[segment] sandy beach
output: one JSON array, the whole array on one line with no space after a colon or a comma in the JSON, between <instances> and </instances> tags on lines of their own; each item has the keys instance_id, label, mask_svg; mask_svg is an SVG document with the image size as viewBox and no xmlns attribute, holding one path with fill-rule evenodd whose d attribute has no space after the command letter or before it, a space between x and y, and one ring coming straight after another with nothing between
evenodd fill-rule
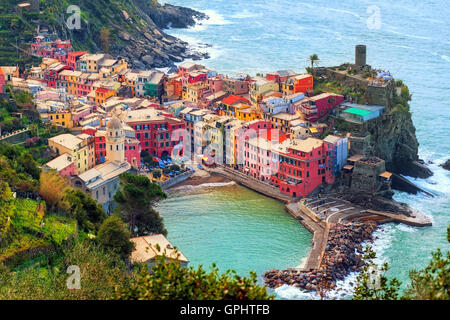
<instances>
[{"instance_id":1,"label":"sandy beach","mask_svg":"<svg viewBox=\"0 0 450 320\"><path fill-rule=\"evenodd\" d=\"M224 183L232 181L224 177L216 175L212 175L209 173L203 170L196 170L194 174L186 180L174 185L174 187L187 186L197 186L202 184L217 183Z\"/></svg>"}]
</instances>

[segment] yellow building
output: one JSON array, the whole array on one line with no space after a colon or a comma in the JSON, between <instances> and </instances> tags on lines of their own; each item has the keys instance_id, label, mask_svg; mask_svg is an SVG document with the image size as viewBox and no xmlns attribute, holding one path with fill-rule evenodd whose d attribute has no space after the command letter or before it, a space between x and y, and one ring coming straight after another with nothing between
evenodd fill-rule
<instances>
[{"instance_id":1,"label":"yellow building","mask_svg":"<svg viewBox=\"0 0 450 320\"><path fill-rule=\"evenodd\" d=\"M48 145L56 152L61 155L65 153L69 154L75 158L75 170L77 174L83 173L89 169L89 152L87 142L71 134L62 134L48 139Z\"/></svg>"},{"instance_id":2,"label":"yellow building","mask_svg":"<svg viewBox=\"0 0 450 320\"><path fill-rule=\"evenodd\" d=\"M69 129L73 127L73 121L72 112L69 110L63 110L59 111L51 112L48 113L48 117L50 120L51 124L55 125L60 127L69 128Z\"/></svg>"},{"instance_id":3,"label":"yellow building","mask_svg":"<svg viewBox=\"0 0 450 320\"><path fill-rule=\"evenodd\" d=\"M199 101L202 97L203 92L207 90L207 88L206 84L202 82L202 83L187 84L184 88L182 92L182 99L186 101L192 102L198 104Z\"/></svg>"},{"instance_id":4,"label":"yellow building","mask_svg":"<svg viewBox=\"0 0 450 320\"><path fill-rule=\"evenodd\" d=\"M88 72L92 72L97 73L99 70L99 63L104 59L105 55L103 54L86 54L88 55L84 55L81 59L85 60L86 62L86 71Z\"/></svg>"},{"instance_id":5,"label":"yellow building","mask_svg":"<svg viewBox=\"0 0 450 320\"><path fill-rule=\"evenodd\" d=\"M279 90L279 86L277 82L266 80L265 78L261 77L255 77L251 83L250 81L249 87L250 99L252 103L256 105L257 104L259 99L262 99L263 95L264 95L272 91L278 92Z\"/></svg>"},{"instance_id":6,"label":"yellow building","mask_svg":"<svg viewBox=\"0 0 450 320\"><path fill-rule=\"evenodd\" d=\"M105 88L97 88L95 92L95 102L99 105L100 105L104 103L111 97L115 96L116 94L117 93L113 90L112 90Z\"/></svg>"},{"instance_id":7,"label":"yellow building","mask_svg":"<svg viewBox=\"0 0 450 320\"><path fill-rule=\"evenodd\" d=\"M70 71L72 72L68 73L67 80L67 93L72 95L76 95L77 91L77 84L79 80L79 79L82 75L82 72L78 71Z\"/></svg>"},{"instance_id":8,"label":"yellow building","mask_svg":"<svg viewBox=\"0 0 450 320\"><path fill-rule=\"evenodd\" d=\"M233 167L236 165L237 156L236 139L240 139L239 138L240 133L243 128L244 122L240 120L234 120L227 123L225 127L225 139L226 165Z\"/></svg>"}]
</instances>

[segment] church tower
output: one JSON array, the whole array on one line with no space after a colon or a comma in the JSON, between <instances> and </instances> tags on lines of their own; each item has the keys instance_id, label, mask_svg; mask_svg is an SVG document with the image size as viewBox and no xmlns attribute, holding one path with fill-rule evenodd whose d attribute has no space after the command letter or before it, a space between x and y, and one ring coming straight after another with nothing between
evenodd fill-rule
<instances>
[{"instance_id":1,"label":"church tower","mask_svg":"<svg viewBox=\"0 0 450 320\"><path fill-rule=\"evenodd\" d=\"M125 133L120 120L114 115L108 122L106 128L106 134L107 132L106 141L106 160L110 162L114 162L121 163L125 162L125 152L124 148L125 140Z\"/></svg>"}]
</instances>

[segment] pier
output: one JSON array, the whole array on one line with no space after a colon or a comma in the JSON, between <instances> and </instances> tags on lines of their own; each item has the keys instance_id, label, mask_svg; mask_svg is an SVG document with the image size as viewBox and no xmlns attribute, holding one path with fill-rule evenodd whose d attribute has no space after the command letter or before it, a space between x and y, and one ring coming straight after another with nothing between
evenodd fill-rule
<instances>
[{"instance_id":1,"label":"pier","mask_svg":"<svg viewBox=\"0 0 450 320\"><path fill-rule=\"evenodd\" d=\"M378 211L364 208L344 200L331 197L324 197L322 198L305 198L298 202L293 202L286 205L286 210L313 234L312 246L306 262L300 271L308 272L317 270L320 268L327 245L329 232L332 225L354 222L366 222L371 221L380 224L390 222L397 222L412 226L419 227L432 226L431 220L421 212L412 209L411 216L389 212Z\"/></svg>"},{"instance_id":2,"label":"pier","mask_svg":"<svg viewBox=\"0 0 450 320\"><path fill-rule=\"evenodd\" d=\"M313 198L307 197L297 200L287 195L283 194L275 187L266 182L260 181L235 170L223 166L219 166L215 168L204 168L207 172L225 177L235 182L262 194L286 203L285 210L293 217L312 233L313 237L310 251L304 265L294 270L301 273L310 273L319 272L327 268L327 262L323 261L330 239L330 230L338 226L347 226L351 229L351 225L357 225L375 223L377 225L390 222L395 222L417 227L432 226L431 220L421 212L413 209L408 206L408 214L380 211L365 208L348 201L329 195Z\"/></svg>"}]
</instances>

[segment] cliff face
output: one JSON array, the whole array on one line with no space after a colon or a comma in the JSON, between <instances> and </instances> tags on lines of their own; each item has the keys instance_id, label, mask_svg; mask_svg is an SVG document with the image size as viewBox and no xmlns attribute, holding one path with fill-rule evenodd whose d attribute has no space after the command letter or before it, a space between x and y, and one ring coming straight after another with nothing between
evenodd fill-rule
<instances>
[{"instance_id":1,"label":"cliff face","mask_svg":"<svg viewBox=\"0 0 450 320\"><path fill-rule=\"evenodd\" d=\"M371 136L369 150L370 153L379 157L386 161L386 169L393 172L413 177L427 178L432 175L431 170L426 167L418 157L418 148L419 144L415 134L416 130L412 121L411 112L400 111L395 112L389 112L380 117L369 122L367 129Z\"/></svg>"},{"instance_id":2,"label":"cliff face","mask_svg":"<svg viewBox=\"0 0 450 320\"><path fill-rule=\"evenodd\" d=\"M81 29L70 29L66 23L74 12L67 12L68 2L64 0L41 1L40 11L22 13L20 19L16 6L17 1L7 0L0 8L0 17L5 16L4 23L0 22L7 29L16 30L19 35L25 33L31 35L35 33L38 26L44 26L57 33L61 39L70 39L75 50L86 50L92 52L103 52L126 58L134 68L169 67L185 59L199 60L207 57L207 54L190 51L187 43L164 33L163 29L169 26L173 28L184 28L194 25L197 20L209 18L202 13L186 8L169 5L160 6L156 0L73 0L69 4L78 6L81 11ZM17 42L30 41L30 37L24 39L19 38ZM17 41L14 39L9 39L5 46ZM11 21L11 16L15 16L18 18ZM0 47L4 46L0 42Z\"/></svg>"}]
</instances>

